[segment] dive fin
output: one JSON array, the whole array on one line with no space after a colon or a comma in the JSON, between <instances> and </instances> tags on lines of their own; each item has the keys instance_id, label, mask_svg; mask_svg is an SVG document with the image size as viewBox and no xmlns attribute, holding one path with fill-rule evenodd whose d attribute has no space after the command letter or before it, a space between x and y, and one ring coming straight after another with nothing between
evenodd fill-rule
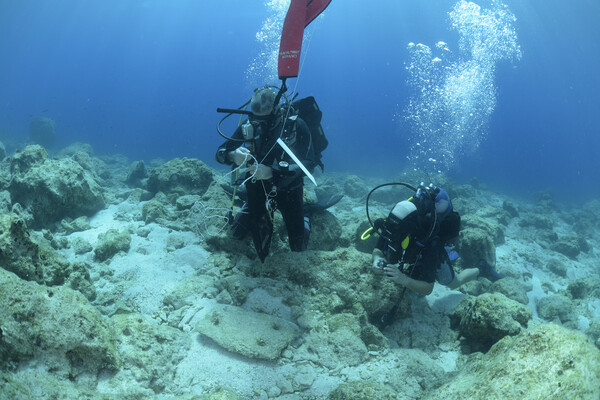
<instances>
[{"instance_id":1,"label":"dive fin","mask_svg":"<svg viewBox=\"0 0 600 400\"><path fill-rule=\"evenodd\" d=\"M252 235L255 249L260 260L263 262L269 254L271 241L273 233L273 226L271 222L272 215L267 212L261 217L256 226L251 227Z\"/></svg>"},{"instance_id":2,"label":"dive fin","mask_svg":"<svg viewBox=\"0 0 600 400\"><path fill-rule=\"evenodd\" d=\"M483 277L491 281L491 282L495 282L500 279L504 278L504 276L498 273L493 266L486 261L482 260L477 264L477 268L481 271L480 272L479 276Z\"/></svg>"},{"instance_id":3,"label":"dive fin","mask_svg":"<svg viewBox=\"0 0 600 400\"><path fill-rule=\"evenodd\" d=\"M310 214L328 209L339 202L343 197L343 195L330 195L320 196L317 191L317 203L305 203L304 208L305 214Z\"/></svg>"}]
</instances>

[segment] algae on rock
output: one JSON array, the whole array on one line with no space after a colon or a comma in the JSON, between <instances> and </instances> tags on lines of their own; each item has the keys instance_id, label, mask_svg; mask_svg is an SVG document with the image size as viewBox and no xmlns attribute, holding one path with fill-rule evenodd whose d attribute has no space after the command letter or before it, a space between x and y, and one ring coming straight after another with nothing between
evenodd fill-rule
<instances>
[{"instance_id":1,"label":"algae on rock","mask_svg":"<svg viewBox=\"0 0 600 400\"><path fill-rule=\"evenodd\" d=\"M476 347L481 346L484 350L507 335L516 335L526 328L528 322L532 317L532 312L527 306L510 299L499 293L486 293L476 297L470 296L460 301L455 310L454 318L457 323L460 334L472 342Z\"/></svg>"},{"instance_id":2,"label":"algae on rock","mask_svg":"<svg viewBox=\"0 0 600 400\"><path fill-rule=\"evenodd\" d=\"M196 329L201 333L209 337L221 346L230 351L252 358L274 360L280 357L281 353L298 333L297 327L290 322L270 315L245 310L239 307L223 305L219 305L206 314L196 325Z\"/></svg>"},{"instance_id":3,"label":"algae on rock","mask_svg":"<svg viewBox=\"0 0 600 400\"><path fill-rule=\"evenodd\" d=\"M49 368L76 376L84 372L97 374L101 369L116 369L119 363L112 329L106 319L88 301L81 293L65 287L59 286L50 288L20 279L13 273L0 269L0 305L0 325L2 329L2 339L0 343L0 352L2 363L7 364L38 358Z\"/></svg>"},{"instance_id":4,"label":"algae on rock","mask_svg":"<svg viewBox=\"0 0 600 400\"><path fill-rule=\"evenodd\" d=\"M461 399L488 400L520 399L524 400L543 399L568 399L597 400L600 396L600 351L581 333L553 324L541 324L515 336L507 336L492 347L486 355L478 353L470 358L463 369L449 382L433 390L424 397L431 400Z\"/></svg>"},{"instance_id":5,"label":"algae on rock","mask_svg":"<svg viewBox=\"0 0 600 400\"><path fill-rule=\"evenodd\" d=\"M141 314L132 313L115 315L110 319L114 328L116 345L123 365L121 369L110 381L108 386L114 387L133 386L138 386L152 389L156 393L162 393L173 381L177 365L185 356L191 345L191 338L178 329L163 325L157 325ZM119 393L114 393L116 397Z\"/></svg>"},{"instance_id":6,"label":"algae on rock","mask_svg":"<svg viewBox=\"0 0 600 400\"><path fill-rule=\"evenodd\" d=\"M112 257L120 251L128 252L131 244L131 234L127 231L119 231L115 229L110 229L98 236L98 243L94 251L94 258L98 261L102 262Z\"/></svg>"},{"instance_id":7,"label":"algae on rock","mask_svg":"<svg viewBox=\"0 0 600 400\"><path fill-rule=\"evenodd\" d=\"M50 159L44 149L39 146L29 146L21 153L16 154L11 161L12 178L9 188L13 203L19 203L32 216L32 221L28 221L29 226L36 229L48 227L66 217L75 218L85 215L91 215L105 207L103 192L91 173L83 169L80 164L70 158L56 160Z\"/></svg>"}]
</instances>

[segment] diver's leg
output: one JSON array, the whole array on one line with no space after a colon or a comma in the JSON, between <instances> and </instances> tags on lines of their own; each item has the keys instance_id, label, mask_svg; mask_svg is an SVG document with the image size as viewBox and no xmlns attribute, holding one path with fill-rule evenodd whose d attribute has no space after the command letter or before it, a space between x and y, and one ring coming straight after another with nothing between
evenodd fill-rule
<instances>
[{"instance_id":1,"label":"diver's leg","mask_svg":"<svg viewBox=\"0 0 600 400\"><path fill-rule=\"evenodd\" d=\"M231 235L236 239L241 240L246 236L250 229L250 217L248 207L248 202L245 202L242 206L240 210L236 215L231 226L230 231Z\"/></svg>"},{"instance_id":2,"label":"diver's leg","mask_svg":"<svg viewBox=\"0 0 600 400\"><path fill-rule=\"evenodd\" d=\"M272 219L266 208L266 197L265 186L262 180L254 183L250 182L246 184L248 199L249 228L251 232L255 248L260 259L263 263L269 252L273 230Z\"/></svg>"},{"instance_id":3,"label":"diver's leg","mask_svg":"<svg viewBox=\"0 0 600 400\"><path fill-rule=\"evenodd\" d=\"M290 247L291 251L299 252L306 249L310 232L310 222L305 217L303 207L303 188L301 184L299 187L288 191L278 193L278 205L285 223Z\"/></svg>"}]
</instances>

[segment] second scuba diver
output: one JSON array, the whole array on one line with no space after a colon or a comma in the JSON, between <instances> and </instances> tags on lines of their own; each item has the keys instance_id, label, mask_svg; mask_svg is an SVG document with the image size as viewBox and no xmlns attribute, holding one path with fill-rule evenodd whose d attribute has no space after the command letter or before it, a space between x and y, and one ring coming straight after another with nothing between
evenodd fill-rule
<instances>
[{"instance_id":1,"label":"second scuba diver","mask_svg":"<svg viewBox=\"0 0 600 400\"><path fill-rule=\"evenodd\" d=\"M373 254L373 269L376 273L384 275L402 286L420 294L427 295L431 293L436 282L453 289L480 276L488 279L492 282L502 278L487 260L481 260L476 268L468 268L456 274L452 266L453 259L459 255L449 250L449 246L458 238L461 223L460 216L453 208L447 192L432 185L428 186L421 184L413 197L408 200L398 202L385 220L381 219L375 222L375 227L381 234Z\"/></svg>"}]
</instances>

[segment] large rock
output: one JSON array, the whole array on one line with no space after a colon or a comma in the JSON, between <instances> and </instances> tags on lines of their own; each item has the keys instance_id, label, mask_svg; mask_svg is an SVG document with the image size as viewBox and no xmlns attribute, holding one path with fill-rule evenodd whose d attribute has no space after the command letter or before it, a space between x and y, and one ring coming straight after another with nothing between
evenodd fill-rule
<instances>
[{"instance_id":1,"label":"large rock","mask_svg":"<svg viewBox=\"0 0 600 400\"><path fill-rule=\"evenodd\" d=\"M477 349L480 345L484 349L488 348L499 340L508 335L516 335L522 331L532 317L532 311L524 305L508 298L501 293L486 293L477 297L467 296L457 305L453 318L461 335L473 343Z\"/></svg>"},{"instance_id":2,"label":"large rock","mask_svg":"<svg viewBox=\"0 0 600 400\"><path fill-rule=\"evenodd\" d=\"M13 213L0 214L0 267L15 274L23 280L33 281L50 286L66 284L70 287L83 293L90 301L96 297L95 289L90 279L87 265L83 263L71 263L61 256L50 246L50 242L39 234L29 232L22 218Z\"/></svg>"},{"instance_id":3,"label":"large rock","mask_svg":"<svg viewBox=\"0 0 600 400\"><path fill-rule=\"evenodd\" d=\"M94 250L94 259L101 262L105 261L121 251L128 252L131 244L131 235L127 230L119 231L115 229L110 229L103 233L99 234L97 246Z\"/></svg>"},{"instance_id":4,"label":"large rock","mask_svg":"<svg viewBox=\"0 0 600 400\"><path fill-rule=\"evenodd\" d=\"M504 231L501 225L475 215L468 214L463 216L461 220L461 224L463 229L479 229L492 239L494 244L497 245L503 244L505 241L505 236ZM493 207L492 210L496 210Z\"/></svg>"},{"instance_id":5,"label":"large rock","mask_svg":"<svg viewBox=\"0 0 600 400\"><path fill-rule=\"evenodd\" d=\"M579 255L581 251L580 247L580 243L577 237L571 236L570 237L560 238L557 242L553 243L553 248L558 252L572 259L576 259L578 255Z\"/></svg>"},{"instance_id":6,"label":"large rock","mask_svg":"<svg viewBox=\"0 0 600 400\"><path fill-rule=\"evenodd\" d=\"M297 334L297 327L288 321L265 314L250 311L237 307L224 305L220 305L208 313L200 320L196 326L197 331L209 337L227 350L252 358L272 360L279 358L282 352Z\"/></svg>"},{"instance_id":7,"label":"large rock","mask_svg":"<svg viewBox=\"0 0 600 400\"><path fill-rule=\"evenodd\" d=\"M344 248L329 252L316 251L288 252L283 257L268 257L264 263L253 263L248 274L292 282L299 285L313 288L327 297L334 292L341 302L340 308L352 309L357 305L363 307L370 319L379 320L382 315L388 312L401 296L401 292L396 284L380 275L373 274L371 267L372 256L351 248ZM332 312L326 305L323 312Z\"/></svg>"},{"instance_id":8,"label":"large rock","mask_svg":"<svg viewBox=\"0 0 600 400\"><path fill-rule=\"evenodd\" d=\"M397 393L391 388L380 382L360 381L353 381L355 382L344 383L340 385L328 395L328 400L394 400L398 399Z\"/></svg>"},{"instance_id":9,"label":"large rock","mask_svg":"<svg viewBox=\"0 0 600 400\"><path fill-rule=\"evenodd\" d=\"M476 265L479 261L484 260L494 266L496 265L496 249L492 238L489 233L479 228L466 228L461 231L460 235L460 239L458 243L458 252L460 253L462 263L468 267Z\"/></svg>"},{"instance_id":10,"label":"large rock","mask_svg":"<svg viewBox=\"0 0 600 400\"><path fill-rule=\"evenodd\" d=\"M167 193L173 192L181 195L188 194L194 194L201 195L205 193L213 180L213 173L202 161L195 159L189 159L185 158L181 159L176 158L151 171L147 184L148 190L154 193L161 191Z\"/></svg>"},{"instance_id":11,"label":"large rock","mask_svg":"<svg viewBox=\"0 0 600 400\"><path fill-rule=\"evenodd\" d=\"M501 293L507 297L520 303L526 305L530 302L527 294L528 291L532 290L532 284L524 282L522 279L517 279L510 277L506 277L503 279L501 279L493 283L491 287L491 291Z\"/></svg>"},{"instance_id":12,"label":"large rock","mask_svg":"<svg viewBox=\"0 0 600 400\"><path fill-rule=\"evenodd\" d=\"M50 288L22 280L12 273L0 269L0 325L2 334L0 340L0 360L5 367L10 364L35 358L52 370L75 377L81 373L97 374L101 369L115 369L118 365L118 358L112 330L104 318L81 293L65 287L54 287Z\"/></svg>"},{"instance_id":13,"label":"large rock","mask_svg":"<svg viewBox=\"0 0 600 400\"><path fill-rule=\"evenodd\" d=\"M356 366L368 359L368 350L360 335L354 327L339 326L331 332L320 332L314 329L304 337L304 343L295 351L294 360L308 360L330 369L334 369L339 367Z\"/></svg>"},{"instance_id":14,"label":"large rock","mask_svg":"<svg viewBox=\"0 0 600 400\"><path fill-rule=\"evenodd\" d=\"M23 152L15 155L11 161L12 178L9 187L13 203L18 203L32 215L32 221L28 223L30 227L36 229L48 227L66 217L75 218L84 215L90 215L102 209L105 205L102 190L91 174L83 169L79 163L69 158L58 160L49 159L45 151L39 146L28 146Z\"/></svg>"},{"instance_id":15,"label":"large rock","mask_svg":"<svg viewBox=\"0 0 600 400\"><path fill-rule=\"evenodd\" d=\"M462 370L448 383L433 390L424 397L430 400L463 399L479 400L530 399L582 399L597 400L600 396L600 353L582 333L570 330L554 324L541 324L516 336L507 336L491 348L487 354L478 354L471 357Z\"/></svg>"},{"instance_id":16,"label":"large rock","mask_svg":"<svg viewBox=\"0 0 600 400\"><path fill-rule=\"evenodd\" d=\"M42 266L39 260L39 247L31 239L25 223L22 218L13 213L0 215L0 268L13 272L22 279L44 283L44 275Z\"/></svg>"},{"instance_id":17,"label":"large rock","mask_svg":"<svg viewBox=\"0 0 600 400\"><path fill-rule=\"evenodd\" d=\"M538 298L536 301L536 305L539 316L549 322L556 322L556 320L563 324L573 325L570 327L576 327L577 316L575 304L566 296L561 294L555 294L546 297Z\"/></svg>"},{"instance_id":18,"label":"large rock","mask_svg":"<svg viewBox=\"0 0 600 400\"><path fill-rule=\"evenodd\" d=\"M128 386L136 386L149 388L156 393L161 393L173 382L177 366L187 353L191 345L191 338L178 329L153 323L146 317L140 314L131 313L113 316L111 320L113 324L118 350L124 366L108 383L114 398L119 398L119 389Z\"/></svg>"},{"instance_id":19,"label":"large rock","mask_svg":"<svg viewBox=\"0 0 600 400\"><path fill-rule=\"evenodd\" d=\"M148 177L148 173L144 162L140 160L135 162L131 164L126 180L126 184L127 183L132 186L140 186L142 180Z\"/></svg>"},{"instance_id":20,"label":"large rock","mask_svg":"<svg viewBox=\"0 0 600 400\"><path fill-rule=\"evenodd\" d=\"M27 399L60 399L65 400L69 399L86 400L110 400L110 397L97 393L96 391L73 382L67 378L59 379L56 375L36 369L22 369L12 372L0 371L0 400Z\"/></svg>"},{"instance_id":21,"label":"large rock","mask_svg":"<svg viewBox=\"0 0 600 400\"><path fill-rule=\"evenodd\" d=\"M321 250L330 251L334 250L338 247L340 238L342 233L342 228L340 223L336 217L331 213L325 210L314 214L311 220L311 233L308 245L308 249L315 250Z\"/></svg>"}]
</instances>

